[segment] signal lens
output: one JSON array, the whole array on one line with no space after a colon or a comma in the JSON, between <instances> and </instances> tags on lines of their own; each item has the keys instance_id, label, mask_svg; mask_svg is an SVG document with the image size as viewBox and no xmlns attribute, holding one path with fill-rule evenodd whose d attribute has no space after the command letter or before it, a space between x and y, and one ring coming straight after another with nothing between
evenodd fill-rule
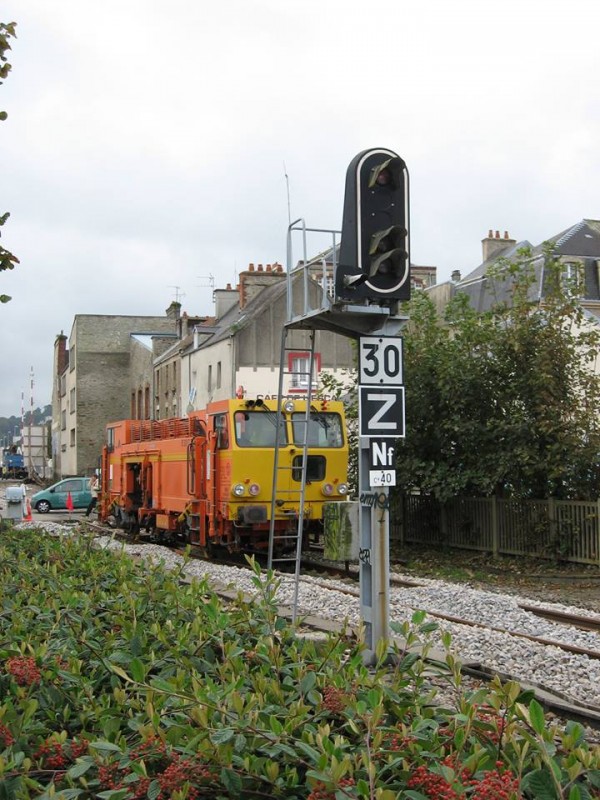
<instances>
[{"instance_id":1,"label":"signal lens","mask_svg":"<svg viewBox=\"0 0 600 800\"><path fill-rule=\"evenodd\" d=\"M260 485L254 483L249 486L249 494L253 496L257 496L260 492Z\"/></svg>"},{"instance_id":2,"label":"signal lens","mask_svg":"<svg viewBox=\"0 0 600 800\"><path fill-rule=\"evenodd\" d=\"M237 484L233 485L232 492L235 496L239 497L243 496L245 492L245 488L243 484Z\"/></svg>"},{"instance_id":3,"label":"signal lens","mask_svg":"<svg viewBox=\"0 0 600 800\"><path fill-rule=\"evenodd\" d=\"M339 495L346 495L348 492L348 488L347 484L342 483L338 486L337 491Z\"/></svg>"},{"instance_id":4,"label":"signal lens","mask_svg":"<svg viewBox=\"0 0 600 800\"><path fill-rule=\"evenodd\" d=\"M322 493L326 496L331 496L333 492L333 488L332 484L328 483L327 483L322 486Z\"/></svg>"},{"instance_id":5,"label":"signal lens","mask_svg":"<svg viewBox=\"0 0 600 800\"><path fill-rule=\"evenodd\" d=\"M284 412L287 413L291 413L294 411L295 405L293 400L285 400L282 406Z\"/></svg>"}]
</instances>

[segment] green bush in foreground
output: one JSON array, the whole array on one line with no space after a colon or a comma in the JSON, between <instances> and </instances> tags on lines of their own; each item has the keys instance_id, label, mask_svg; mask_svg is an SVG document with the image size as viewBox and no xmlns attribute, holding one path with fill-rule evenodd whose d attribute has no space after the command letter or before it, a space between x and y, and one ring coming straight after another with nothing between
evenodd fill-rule
<instances>
[{"instance_id":1,"label":"green bush in foreground","mask_svg":"<svg viewBox=\"0 0 600 800\"><path fill-rule=\"evenodd\" d=\"M396 652L395 667L364 668L361 647L339 634L317 645L298 636L295 628L277 616L272 582L254 568L255 600L224 604L204 581L181 585L180 574L95 548L83 538L52 538L43 532L6 530L0 535L0 798L108 798L112 800L186 798L377 798L381 800L439 798L520 798L581 800L600 796L600 754L585 744L582 727L571 723L564 732L547 725L540 706L512 683L466 696L461 690L459 671L449 649L444 663L426 664L413 648L428 650L428 639L434 628L420 612L399 631L411 649ZM438 708L427 681L432 672L446 677L456 696L455 708Z\"/></svg>"}]
</instances>

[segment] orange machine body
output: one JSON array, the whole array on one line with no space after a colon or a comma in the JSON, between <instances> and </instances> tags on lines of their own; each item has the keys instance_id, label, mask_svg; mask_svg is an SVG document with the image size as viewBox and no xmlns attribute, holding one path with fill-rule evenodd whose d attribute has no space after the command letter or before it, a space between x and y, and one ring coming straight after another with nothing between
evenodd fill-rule
<instances>
[{"instance_id":1,"label":"orange machine body","mask_svg":"<svg viewBox=\"0 0 600 800\"><path fill-rule=\"evenodd\" d=\"M102 485L99 518L136 533L143 530L159 539L185 541L201 547L220 544L231 550L259 550L267 548L273 507L275 511L275 529L279 534L296 529L302 500L306 533L321 533L324 503L347 499L348 446L343 404L335 401L314 400L307 417L305 401L231 399L214 402L201 411L191 412L187 418L155 421L126 420L109 424L102 456ZM304 494L301 481L305 440L307 464Z\"/></svg>"}]
</instances>

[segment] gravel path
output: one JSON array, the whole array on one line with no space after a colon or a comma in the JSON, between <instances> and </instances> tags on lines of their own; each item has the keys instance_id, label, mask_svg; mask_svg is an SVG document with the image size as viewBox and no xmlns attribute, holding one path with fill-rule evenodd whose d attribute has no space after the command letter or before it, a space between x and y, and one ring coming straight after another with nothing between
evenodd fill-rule
<instances>
[{"instance_id":1,"label":"gravel path","mask_svg":"<svg viewBox=\"0 0 600 800\"><path fill-rule=\"evenodd\" d=\"M452 633L452 648L462 661L475 661L494 671L509 674L524 682L536 684L584 706L600 706L600 661L581 655L567 653L555 646L547 646L490 629L500 628L600 651L600 635L545 620L519 608L519 602L531 602L529 598L497 590L493 591L445 581L419 578L420 587L392 587L390 594L390 619L400 623L410 618L416 609L464 618L488 627L473 627L439 620L440 629ZM361 621L358 592L345 581L328 580L325 588L325 578L302 577L299 592L300 614L313 614L333 620L357 624ZM249 569L193 560L185 567L189 576L208 577L213 585L234 588L250 595L257 593ZM97 538L98 545L125 551L131 555L164 562L166 566L179 566L183 558L167 548L151 544L126 544L109 536ZM292 604L294 593L294 582L291 576L282 576L278 594L279 603ZM547 602L539 604L583 616L594 615L585 608ZM49 534L59 535L73 532L74 527L49 521L42 523ZM394 573L395 577L415 580L414 574ZM25 530L40 523L20 523L19 527Z\"/></svg>"}]
</instances>

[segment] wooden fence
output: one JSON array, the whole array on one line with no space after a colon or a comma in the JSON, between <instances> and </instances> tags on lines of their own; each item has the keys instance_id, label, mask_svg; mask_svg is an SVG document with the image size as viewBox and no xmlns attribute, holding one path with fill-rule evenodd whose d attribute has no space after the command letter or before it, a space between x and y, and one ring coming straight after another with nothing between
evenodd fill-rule
<instances>
[{"instance_id":1,"label":"wooden fence","mask_svg":"<svg viewBox=\"0 0 600 800\"><path fill-rule=\"evenodd\" d=\"M396 542L479 550L496 554L520 555L600 565L600 502L541 500L528 501L491 498L456 498L443 504L430 497L413 495L407 496L391 496L390 511L390 536Z\"/></svg>"}]
</instances>

